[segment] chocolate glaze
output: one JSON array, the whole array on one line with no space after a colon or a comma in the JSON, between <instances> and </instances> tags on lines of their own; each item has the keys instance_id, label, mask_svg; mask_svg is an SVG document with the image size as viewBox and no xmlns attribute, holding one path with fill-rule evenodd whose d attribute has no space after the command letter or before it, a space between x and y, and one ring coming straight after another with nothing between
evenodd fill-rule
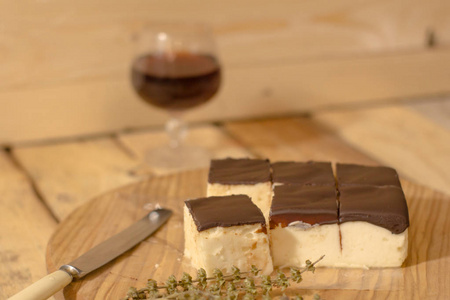
<instances>
[{"instance_id":1,"label":"chocolate glaze","mask_svg":"<svg viewBox=\"0 0 450 300\"><path fill-rule=\"evenodd\" d=\"M271 181L270 165L268 160L250 159L236 159L226 158L228 159L214 160L211 161L208 180L209 183L215 183L232 185L245 184L254 184Z\"/></svg>"},{"instance_id":2,"label":"chocolate glaze","mask_svg":"<svg viewBox=\"0 0 450 300\"><path fill-rule=\"evenodd\" d=\"M232 195L230 196L221 196L195 199L184 201L197 227L198 231L202 231L214 227L227 227L252 224L262 224L261 230L265 233L265 218L260 210L251 200L247 195Z\"/></svg>"},{"instance_id":3,"label":"chocolate glaze","mask_svg":"<svg viewBox=\"0 0 450 300\"><path fill-rule=\"evenodd\" d=\"M310 185L335 185L335 181L332 169L331 162L315 162L311 161L307 162L294 162L291 161L287 162L276 162L271 164L272 168L273 183L293 184Z\"/></svg>"},{"instance_id":4,"label":"chocolate glaze","mask_svg":"<svg viewBox=\"0 0 450 300\"><path fill-rule=\"evenodd\" d=\"M338 207L336 197L336 191L334 186L311 186L289 185L281 185L274 188L274 194L270 214L270 226L272 229L281 224L281 227L287 227L291 222L299 221L312 225L333 224L338 223Z\"/></svg>"},{"instance_id":5,"label":"chocolate glaze","mask_svg":"<svg viewBox=\"0 0 450 300\"><path fill-rule=\"evenodd\" d=\"M340 186L355 185L362 185L385 186L395 186L401 188L401 185L396 170L392 168L378 166L380 167L365 166L350 164L340 164L336 164L337 181Z\"/></svg>"},{"instance_id":6,"label":"chocolate glaze","mask_svg":"<svg viewBox=\"0 0 450 300\"><path fill-rule=\"evenodd\" d=\"M352 221L364 221L387 229L396 234L402 233L405 229L409 227L409 218L407 204L402 190L394 186L383 186L379 187L373 186L344 186L340 187L339 218L340 223Z\"/></svg>"}]
</instances>

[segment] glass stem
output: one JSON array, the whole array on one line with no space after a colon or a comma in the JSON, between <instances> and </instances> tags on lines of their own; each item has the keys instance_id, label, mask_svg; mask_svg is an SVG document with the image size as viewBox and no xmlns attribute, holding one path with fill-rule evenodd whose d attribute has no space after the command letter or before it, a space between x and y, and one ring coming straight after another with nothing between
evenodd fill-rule
<instances>
[{"instance_id":1,"label":"glass stem","mask_svg":"<svg viewBox=\"0 0 450 300\"><path fill-rule=\"evenodd\" d=\"M181 117L181 113L179 112L171 112L170 114L170 118L166 123L165 129L169 137L169 144L170 148L175 149L176 149L180 148L186 136L187 132L187 128L186 124Z\"/></svg>"}]
</instances>

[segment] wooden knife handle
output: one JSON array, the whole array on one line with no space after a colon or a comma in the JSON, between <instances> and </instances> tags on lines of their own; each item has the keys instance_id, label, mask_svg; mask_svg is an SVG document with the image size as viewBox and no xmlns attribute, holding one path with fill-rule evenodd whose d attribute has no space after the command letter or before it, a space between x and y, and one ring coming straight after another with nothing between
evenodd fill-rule
<instances>
[{"instance_id":1,"label":"wooden knife handle","mask_svg":"<svg viewBox=\"0 0 450 300\"><path fill-rule=\"evenodd\" d=\"M45 300L47 299L66 286L72 281L72 276L66 272L61 270L58 270L44 277L8 299L9 300Z\"/></svg>"}]
</instances>

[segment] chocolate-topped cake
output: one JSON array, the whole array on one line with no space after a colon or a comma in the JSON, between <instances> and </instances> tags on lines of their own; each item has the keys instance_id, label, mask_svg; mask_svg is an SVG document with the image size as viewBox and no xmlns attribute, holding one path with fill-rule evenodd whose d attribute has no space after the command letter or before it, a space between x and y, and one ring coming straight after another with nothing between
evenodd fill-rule
<instances>
[{"instance_id":1,"label":"chocolate-topped cake","mask_svg":"<svg viewBox=\"0 0 450 300\"><path fill-rule=\"evenodd\" d=\"M271 181L270 165L269 160L255 159L238 159L228 158L226 159L216 159L211 161L208 179L208 183L212 184L216 183L226 185L237 185L254 184Z\"/></svg>"},{"instance_id":2,"label":"chocolate-topped cake","mask_svg":"<svg viewBox=\"0 0 450 300\"><path fill-rule=\"evenodd\" d=\"M248 196L244 195L236 195L234 196L229 196L202 198L194 200L189 200L185 201L186 206L192 216L198 231L203 231L215 227L227 227L252 224L259 224L265 228L265 220L262 215L260 210L251 202Z\"/></svg>"},{"instance_id":3,"label":"chocolate-topped cake","mask_svg":"<svg viewBox=\"0 0 450 300\"><path fill-rule=\"evenodd\" d=\"M266 274L271 272L274 265L280 267L289 266L302 267L306 260L314 260L326 255L317 266L338 267L400 267L407 257L409 220L407 203L396 171L388 167L375 167L350 164L336 164L336 179L330 162L275 162L270 164L268 160L254 159L233 159L212 160L208 180L207 198L185 201L185 252L196 267L204 267L210 274L215 267L229 272L234 264L243 271L250 270L252 263L262 268ZM271 241L271 254L269 250L268 235Z\"/></svg>"},{"instance_id":4,"label":"chocolate-topped cake","mask_svg":"<svg viewBox=\"0 0 450 300\"><path fill-rule=\"evenodd\" d=\"M295 162L290 161L286 162L276 162L271 164L273 181L274 185L285 184L314 185L326 185L335 186L335 179L333 173L332 167L330 162L315 162L311 161L307 162Z\"/></svg>"},{"instance_id":5,"label":"chocolate-topped cake","mask_svg":"<svg viewBox=\"0 0 450 300\"><path fill-rule=\"evenodd\" d=\"M186 201L184 211L185 255L191 259L196 268L203 268L211 275L215 267L229 273L233 265L244 271L250 271L252 265L256 265L263 270L263 274L270 274L273 269L266 227L265 219L259 208L253 204L248 195L233 195L229 196L202 198Z\"/></svg>"},{"instance_id":6,"label":"chocolate-topped cake","mask_svg":"<svg viewBox=\"0 0 450 300\"><path fill-rule=\"evenodd\" d=\"M340 188L340 215L339 219L341 224L346 222L355 221L364 221L386 229L395 234L403 233L409 226L409 218L407 204L403 193L400 189L388 186L381 187L371 186L345 186Z\"/></svg>"},{"instance_id":7,"label":"chocolate-topped cake","mask_svg":"<svg viewBox=\"0 0 450 300\"><path fill-rule=\"evenodd\" d=\"M340 186L339 217L342 242L342 262L344 266L363 267L388 267L401 266L407 255L409 218L407 204L402 190L395 186L372 186L363 185L359 186Z\"/></svg>"},{"instance_id":8,"label":"chocolate-topped cake","mask_svg":"<svg viewBox=\"0 0 450 300\"><path fill-rule=\"evenodd\" d=\"M338 217L338 207L335 186L310 186L288 185L280 185L274 187L274 194L270 214L270 230L272 253L275 266L304 266L307 259L315 259L325 255L325 258L318 264L321 266L334 266L340 256L340 247Z\"/></svg>"},{"instance_id":9,"label":"chocolate-topped cake","mask_svg":"<svg viewBox=\"0 0 450 300\"><path fill-rule=\"evenodd\" d=\"M294 222L300 221L307 224L312 225L334 224L338 223L338 207L336 199L336 192L334 186L307 186L303 187L295 186L275 186L273 199L270 214L270 225L272 229L278 226L285 227Z\"/></svg>"},{"instance_id":10,"label":"chocolate-topped cake","mask_svg":"<svg viewBox=\"0 0 450 300\"><path fill-rule=\"evenodd\" d=\"M267 220L269 212L271 199L271 177L270 164L268 160L254 159L236 159L229 158L225 159L212 160L209 171L207 191L207 197L244 194L249 196L253 202L260 208Z\"/></svg>"},{"instance_id":11,"label":"chocolate-topped cake","mask_svg":"<svg viewBox=\"0 0 450 300\"><path fill-rule=\"evenodd\" d=\"M401 185L399 180L398 175L395 169L389 167L379 166L366 166L351 164L344 164L336 163L336 173L337 181L340 186L357 185L390 186L395 186L401 188Z\"/></svg>"}]
</instances>

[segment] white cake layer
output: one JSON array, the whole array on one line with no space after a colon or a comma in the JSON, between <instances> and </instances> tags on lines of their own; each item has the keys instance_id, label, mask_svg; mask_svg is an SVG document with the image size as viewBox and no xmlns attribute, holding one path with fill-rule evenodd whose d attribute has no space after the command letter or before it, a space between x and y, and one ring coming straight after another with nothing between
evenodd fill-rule
<instances>
[{"instance_id":1,"label":"white cake layer","mask_svg":"<svg viewBox=\"0 0 450 300\"><path fill-rule=\"evenodd\" d=\"M338 224L327 224L314 226L307 228L302 228L297 226L277 227L271 231L271 247L274 266L282 267L291 266L297 267L304 266L306 260L314 261L324 255L324 259L319 262L316 266L334 267L339 260L341 253L340 245L339 228Z\"/></svg>"},{"instance_id":2,"label":"white cake layer","mask_svg":"<svg viewBox=\"0 0 450 300\"><path fill-rule=\"evenodd\" d=\"M354 221L340 224L342 248L342 252L341 263L336 266L343 267L367 268L374 267L397 267L401 266L407 256L408 248L408 229L399 234L394 234L384 228L362 221Z\"/></svg>"},{"instance_id":3,"label":"white cake layer","mask_svg":"<svg viewBox=\"0 0 450 300\"><path fill-rule=\"evenodd\" d=\"M208 183L207 190L207 197L214 196L218 196L237 195L241 194L249 196L254 204L261 210L266 220L267 225L272 198L272 193L271 182L265 182L263 183L259 183L252 185L225 185L216 183L212 184Z\"/></svg>"},{"instance_id":4,"label":"white cake layer","mask_svg":"<svg viewBox=\"0 0 450 300\"><path fill-rule=\"evenodd\" d=\"M208 274L212 275L215 268L220 269L225 272L230 273L233 265L237 267L242 271L250 271L252 264L262 269L262 274L270 274L273 270L267 233L261 232L261 224L257 224L226 227L215 227L199 232L186 206L184 214L185 248L185 256L191 259L193 265L197 268L204 268Z\"/></svg>"}]
</instances>

